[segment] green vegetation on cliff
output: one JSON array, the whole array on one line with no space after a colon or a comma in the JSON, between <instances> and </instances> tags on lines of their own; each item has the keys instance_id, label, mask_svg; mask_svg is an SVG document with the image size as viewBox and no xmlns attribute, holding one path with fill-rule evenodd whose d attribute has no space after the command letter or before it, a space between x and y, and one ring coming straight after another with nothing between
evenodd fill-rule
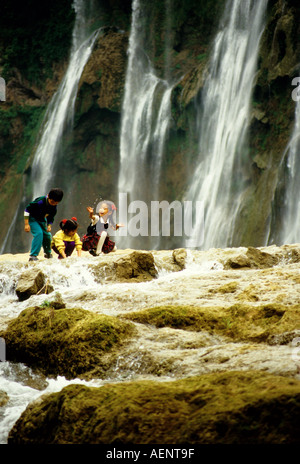
<instances>
[{"instance_id":1,"label":"green vegetation on cliff","mask_svg":"<svg viewBox=\"0 0 300 464\"><path fill-rule=\"evenodd\" d=\"M27 163L31 155L35 143L38 130L41 123L45 108L44 106L37 107L15 105L6 110L0 108L0 131L3 141L0 147L0 178L3 177L10 167L14 167L15 173L19 174L23 174Z\"/></svg>"},{"instance_id":2,"label":"green vegetation on cliff","mask_svg":"<svg viewBox=\"0 0 300 464\"><path fill-rule=\"evenodd\" d=\"M24 2L18 2L14 0L1 5L0 26L0 66L3 65L2 76L8 81L17 68L21 73L23 78L36 83L42 82L51 74L53 63L65 60L69 54L73 24L75 16L72 6L72 0L53 0L49 2L43 2L39 0L32 0Z\"/></svg>"}]
</instances>

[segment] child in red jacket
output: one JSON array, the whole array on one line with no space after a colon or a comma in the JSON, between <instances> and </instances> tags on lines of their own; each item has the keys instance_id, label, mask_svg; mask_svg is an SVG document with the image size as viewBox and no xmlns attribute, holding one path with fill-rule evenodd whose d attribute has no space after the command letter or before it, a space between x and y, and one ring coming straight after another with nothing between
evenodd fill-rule
<instances>
[{"instance_id":1,"label":"child in red jacket","mask_svg":"<svg viewBox=\"0 0 300 464\"><path fill-rule=\"evenodd\" d=\"M103 201L97 206L98 214L94 214L94 209L90 207L87 208L91 222L87 230L87 234L84 235L82 239L83 245L83 250L87 251L94 256L99 256L102 252L106 254L116 250L116 245L109 237L108 232L109 228L117 230L124 225L120 224L116 224L113 217L113 213L115 212L116 208L113 202L107 201Z\"/></svg>"}]
</instances>

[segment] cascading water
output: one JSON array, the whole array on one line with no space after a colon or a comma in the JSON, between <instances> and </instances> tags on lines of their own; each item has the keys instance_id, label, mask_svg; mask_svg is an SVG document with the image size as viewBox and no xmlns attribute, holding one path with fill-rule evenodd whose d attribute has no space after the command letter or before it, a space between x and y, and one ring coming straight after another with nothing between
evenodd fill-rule
<instances>
[{"instance_id":1,"label":"cascading water","mask_svg":"<svg viewBox=\"0 0 300 464\"><path fill-rule=\"evenodd\" d=\"M42 126L41 133L37 148L34 157L29 183L33 186L32 198L26 198L25 194L9 228L0 251L1 254L11 250L13 246L14 229L16 228L17 220L27 202L34 198L46 194L50 187L50 183L55 174L54 170L56 158L61 147L61 139L65 130L72 127L75 102L77 93L78 83L85 65L91 53L99 31L90 32L93 6L93 1L75 0L73 6L76 16L73 32L72 43L69 64L65 75L58 89L54 95L48 106Z\"/></svg>"},{"instance_id":2,"label":"cascading water","mask_svg":"<svg viewBox=\"0 0 300 464\"><path fill-rule=\"evenodd\" d=\"M144 49L142 36L144 31L142 26L143 14L139 0L134 0L132 8L132 21L128 52L128 63L125 86L125 94L123 103L120 145L120 171L118 185L119 193L128 195L128 202L143 201L147 203L158 198L161 165L165 141L168 131L171 112L170 100L172 87L167 80L160 79L156 76L149 59ZM130 230L120 231L119 245L128 247L131 245ZM133 246L137 247L137 242L135 237Z\"/></svg>"},{"instance_id":3,"label":"cascading water","mask_svg":"<svg viewBox=\"0 0 300 464\"><path fill-rule=\"evenodd\" d=\"M53 176L53 170L57 153L60 146L62 134L67 125L73 123L74 108L77 91L78 83L85 65L92 51L97 35L97 31L90 34L88 13L90 5L83 0L74 0L74 7L76 14L69 65L65 75L57 91L54 95L48 107L43 125L42 134L35 155L32 168L33 197L44 195L49 187L49 183Z\"/></svg>"},{"instance_id":4,"label":"cascading water","mask_svg":"<svg viewBox=\"0 0 300 464\"><path fill-rule=\"evenodd\" d=\"M281 243L285 244L298 243L300 242L300 208L299 193L300 171L299 151L300 149L300 100L298 100L296 104L295 115L295 120L293 132L291 138L285 151L287 158L288 177L284 211L282 221L283 225L280 238Z\"/></svg>"},{"instance_id":5,"label":"cascading water","mask_svg":"<svg viewBox=\"0 0 300 464\"><path fill-rule=\"evenodd\" d=\"M158 272L157 278L147 281L136 282L131 278L118 280L113 264L125 258L131 268L129 252L118 250L115 255L102 258L95 262L88 254L81 257L73 256L65 260L41 260L35 266L36 271L42 272L54 288L54 292L47 294L36 294L23 301L19 301L15 289L20 276L28 267L24 257L7 256L0 259L0 331L5 329L8 323L29 308L43 308L49 315L49 323L51 327L50 304L60 294L72 322L72 307L123 319L124 315L150 308L166 307L166 327L149 323L137 323L135 336L122 345L111 370L101 377L67 379L61 376L45 377L38 371L22 363L1 359L1 337L0 342L0 444L6 444L9 432L27 406L45 394L59 391L71 383L82 384L93 387L100 387L108 383L118 383L137 380L169 381L216 372L256 370L299 379L299 359L296 355L296 348L289 343L254 343L252 338L241 341L230 339L212 331L211 322L212 313L217 326L235 325L231 318L225 319L226 308L232 308L243 294L247 295L247 306L253 305L251 311L257 309L257 300L249 301L249 288L254 287L260 304L268 305L277 300L287 308L297 304L299 289L294 279L300 274L299 263L285 265L286 259L281 259L281 265L268 269L252 269L247 272L237 269L226 270L223 263L236 256L237 250L190 251L190 256L185 262L185 268L179 271L174 261L173 250L152 252ZM181 326L180 319L175 318L176 327L172 327L172 307L176 304L179 308L190 307L193 311L191 315L208 307L207 330L189 330L189 324L193 324L194 316L187 318L187 330ZM258 321L252 330L256 337L260 326ZM228 285L237 284L237 291L228 291ZM290 252L286 250L283 256L287 257ZM295 342L299 338L295 329ZM218 306L221 310L218 318ZM114 271L109 276L109 269Z\"/></svg>"},{"instance_id":6,"label":"cascading water","mask_svg":"<svg viewBox=\"0 0 300 464\"><path fill-rule=\"evenodd\" d=\"M209 65L208 76L204 85L201 111L199 145L199 162L186 196L188 200L203 202L205 217L204 241L203 248L232 246L232 240L233 228L239 205L239 196L243 185L242 172L243 160L247 154L246 138L251 104L252 89L255 76L260 39L263 29L263 19L267 4L267 0L229 0L226 4L225 13L215 40ZM203 233L203 222L201 217L194 227L194 235L186 245L191 247L196 237Z\"/></svg>"}]
</instances>

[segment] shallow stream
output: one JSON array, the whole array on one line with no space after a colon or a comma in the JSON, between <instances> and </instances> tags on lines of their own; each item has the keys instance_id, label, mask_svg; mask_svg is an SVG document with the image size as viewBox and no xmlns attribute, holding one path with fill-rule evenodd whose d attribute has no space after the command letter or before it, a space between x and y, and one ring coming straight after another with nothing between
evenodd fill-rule
<instances>
[{"instance_id":1,"label":"shallow stream","mask_svg":"<svg viewBox=\"0 0 300 464\"><path fill-rule=\"evenodd\" d=\"M234 252L226 250L212 250L202 253L192 252L187 255L185 269L174 271L172 264L172 251L153 252L158 273L157 278L147 282L119 282L96 278L91 265L92 259L89 255L81 258L73 257L63 261L53 260L42 260L36 265L43 271L68 308L81 307L90 311L116 316L151 307L166 305L219 306L228 307L246 298L249 304L254 305L276 301L287 305L298 303L300 286L300 264L283 261L274 267L266 269L224 269L224 259ZM229 342L218 335L212 335L206 332L197 332L166 327L161 328L136 323L137 335L120 354L115 367L109 378L86 381L75 379L70 381L62 377L46 378L35 373L27 366L2 360L0 364L0 400L6 394L9 399L0 409L0 443L5 445L10 430L28 404L45 393L59 391L69 383L82 383L92 386L100 386L108 382L125 382L129 380L146 379L165 381L217 371L258 369L281 375L299 378L300 355L297 336L292 343L283 345L277 344ZM9 320L18 316L24 308L43 304L47 299L47 295L35 295L22 302L18 300L15 291L16 283L21 272L29 267L25 256L2 255L0 262L0 329L5 328ZM233 282L235 291L220 291Z\"/></svg>"}]
</instances>

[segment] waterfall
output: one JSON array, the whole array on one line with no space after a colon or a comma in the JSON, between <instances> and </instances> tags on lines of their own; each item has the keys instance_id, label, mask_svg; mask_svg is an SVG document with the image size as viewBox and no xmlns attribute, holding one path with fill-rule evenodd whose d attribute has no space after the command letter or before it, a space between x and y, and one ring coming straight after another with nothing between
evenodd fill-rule
<instances>
[{"instance_id":1,"label":"waterfall","mask_svg":"<svg viewBox=\"0 0 300 464\"><path fill-rule=\"evenodd\" d=\"M19 209L17 209L15 213L14 217L11 223L5 238L3 243L0 249L0 254L3 254L8 244L8 242L12 240L12 233L11 233L16 223L19 212Z\"/></svg>"},{"instance_id":2,"label":"waterfall","mask_svg":"<svg viewBox=\"0 0 300 464\"><path fill-rule=\"evenodd\" d=\"M263 31L263 19L267 4L267 0L229 0L226 4L224 17L221 22L221 26L215 38L206 81L204 85L202 96L199 143L199 161L186 196L190 200L203 202L205 213L204 248L232 246L232 231L239 205L239 196L243 186L242 172L243 162L247 156L247 147L246 140L250 109L253 84L255 76L260 39ZM192 246L193 239L203 233L203 220L194 225L195 234L191 242L187 241L187 246Z\"/></svg>"},{"instance_id":3,"label":"waterfall","mask_svg":"<svg viewBox=\"0 0 300 464\"><path fill-rule=\"evenodd\" d=\"M299 243L300 241L300 206L299 193L300 171L299 150L300 152L300 99L297 100L295 111L295 119L294 128L289 142L284 153L287 157L288 178L287 183L287 187L285 199L285 208L282 220L281 242L284 244Z\"/></svg>"},{"instance_id":4,"label":"waterfall","mask_svg":"<svg viewBox=\"0 0 300 464\"><path fill-rule=\"evenodd\" d=\"M61 144L61 138L67 126L72 127L74 112L74 107L77 93L78 83L85 65L92 51L95 41L97 37L98 31L90 32L90 25L93 0L86 2L83 0L74 0L73 7L76 14L72 37L72 43L70 57L68 67L64 77L58 89L49 104L42 124L41 134L33 160L32 169L29 182L33 185L33 198L46 194L50 187L50 183L54 176L55 161ZM6 251L11 252L14 230L17 226L17 221L28 199L24 193L22 200L9 228L0 251L0 255Z\"/></svg>"},{"instance_id":5,"label":"waterfall","mask_svg":"<svg viewBox=\"0 0 300 464\"><path fill-rule=\"evenodd\" d=\"M150 201L158 198L161 166L165 141L168 131L171 112L171 104L170 99L173 86L166 80L156 76L149 59L143 47L143 36L145 32L142 27L143 15L140 0L134 0L132 8L132 20L128 51L128 61L125 84L125 93L123 102L120 143L120 170L118 184L119 194L127 193L129 202L138 201L145 201L148 205ZM121 231L119 243L123 246L130 246L131 242L129 230ZM134 238L134 246L137 246L136 238Z\"/></svg>"},{"instance_id":6,"label":"waterfall","mask_svg":"<svg viewBox=\"0 0 300 464\"><path fill-rule=\"evenodd\" d=\"M61 140L64 130L68 124L72 124L73 120L75 100L76 99L78 83L85 65L92 51L97 35L97 31L90 34L89 27L88 8L90 3L83 0L74 0L74 8L76 13L76 17L73 31L72 44L70 58L68 67L64 77L57 91L54 95L47 109L42 128L41 137L34 158L32 169L33 195L34 198L45 194L49 188L49 184L53 177L53 173L57 153L60 147Z\"/></svg>"}]
</instances>

